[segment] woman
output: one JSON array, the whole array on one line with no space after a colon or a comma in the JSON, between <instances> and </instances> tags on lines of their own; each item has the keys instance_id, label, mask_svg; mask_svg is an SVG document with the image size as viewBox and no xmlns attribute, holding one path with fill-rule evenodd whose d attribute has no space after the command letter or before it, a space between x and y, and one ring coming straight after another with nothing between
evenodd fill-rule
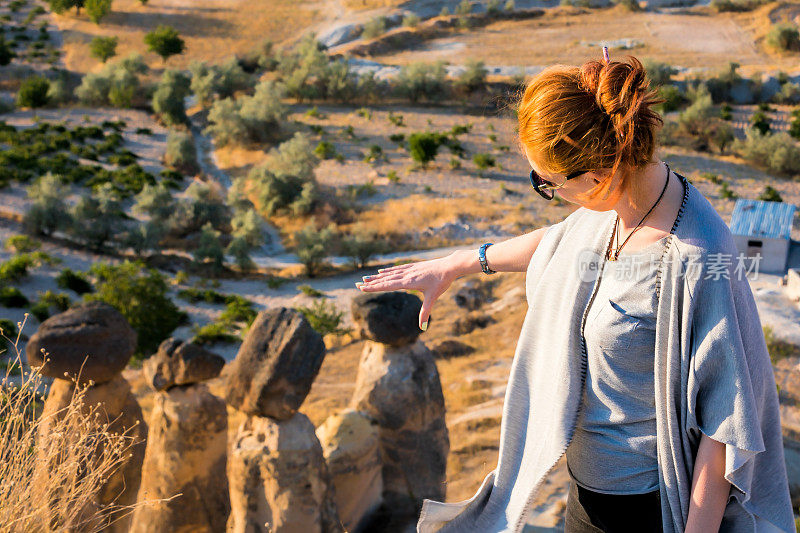
<instances>
[{"instance_id":1,"label":"woman","mask_svg":"<svg viewBox=\"0 0 800 533\"><path fill-rule=\"evenodd\" d=\"M565 520L566 532L628 532L795 531L784 460L776 386L755 302L727 225L697 189L654 155L661 118L651 107L658 102L641 62L629 55L626 62L610 61L604 48L604 61L590 61L579 67L556 65L543 70L529 82L518 104L519 146L532 167L530 178L536 192L550 200L555 192L580 207L559 223L478 250L458 251L446 257L382 269L359 285L362 291L419 290L424 296L419 321L425 331L433 302L461 275L524 270L528 308L512 364L503 410L498 463L470 499L450 504L424 499L417 532L521 532L540 484L565 453L571 481Z\"/></svg>"}]
</instances>

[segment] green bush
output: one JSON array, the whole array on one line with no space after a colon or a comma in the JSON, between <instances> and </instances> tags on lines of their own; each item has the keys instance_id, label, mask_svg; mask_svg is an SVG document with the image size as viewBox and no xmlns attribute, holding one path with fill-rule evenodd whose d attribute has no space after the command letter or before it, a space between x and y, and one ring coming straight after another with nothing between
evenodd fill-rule
<instances>
[{"instance_id":1,"label":"green bush","mask_svg":"<svg viewBox=\"0 0 800 533\"><path fill-rule=\"evenodd\" d=\"M334 146L331 142L327 141L322 141L314 148L314 153L321 159L329 159L333 158L336 154L336 150Z\"/></svg>"},{"instance_id":2,"label":"green bush","mask_svg":"<svg viewBox=\"0 0 800 533\"><path fill-rule=\"evenodd\" d=\"M177 130L169 130L167 137L167 145L164 157L165 164L171 168L188 175L193 175L199 172L199 166L197 160L195 143L192 135L186 132Z\"/></svg>"},{"instance_id":3,"label":"green bush","mask_svg":"<svg viewBox=\"0 0 800 533\"><path fill-rule=\"evenodd\" d=\"M96 292L84 295L84 301L103 301L115 307L128 321L137 334L137 345L136 356L140 358L156 352L159 344L164 340L179 326L187 322L188 316L175 305L168 296L168 287L164 276L154 269L145 267L140 263L126 261L118 265L99 263L92 265L90 271L98 279Z\"/></svg>"},{"instance_id":4,"label":"green bush","mask_svg":"<svg viewBox=\"0 0 800 533\"><path fill-rule=\"evenodd\" d=\"M92 39L90 43L90 54L95 58L99 60L103 63L107 63L107 60L115 56L118 43L118 36L109 36L107 37L99 36Z\"/></svg>"},{"instance_id":5,"label":"green bush","mask_svg":"<svg viewBox=\"0 0 800 533\"><path fill-rule=\"evenodd\" d=\"M230 333L230 325L223 323L212 322L201 327L193 326L192 329L194 335L191 341L193 344L206 345L216 343L238 344L242 341L239 337Z\"/></svg>"},{"instance_id":6,"label":"green bush","mask_svg":"<svg viewBox=\"0 0 800 533\"><path fill-rule=\"evenodd\" d=\"M190 82L189 78L179 71L171 69L167 69L163 74L157 86L152 99L152 108L162 122L167 126L171 126L188 123L185 107L185 98L189 93L189 88Z\"/></svg>"},{"instance_id":7,"label":"green bush","mask_svg":"<svg viewBox=\"0 0 800 533\"><path fill-rule=\"evenodd\" d=\"M357 269L364 268L372 256L379 254L386 253L389 251L387 244L384 239L378 237L376 231L367 229L365 226L358 226L353 232L342 239L342 253L351 259L352 266Z\"/></svg>"},{"instance_id":8,"label":"green bush","mask_svg":"<svg viewBox=\"0 0 800 533\"><path fill-rule=\"evenodd\" d=\"M113 240L122 229L124 214L114 192L114 186L109 182L99 187L95 193L88 196L82 196L70 211L70 232L78 241L83 243L95 251L104 251L107 243Z\"/></svg>"},{"instance_id":9,"label":"green bush","mask_svg":"<svg viewBox=\"0 0 800 533\"><path fill-rule=\"evenodd\" d=\"M41 241L34 239L27 235L15 235L8 238L5 242L5 248L11 251L19 253L24 253L31 252L40 248L41 246Z\"/></svg>"},{"instance_id":10,"label":"green bush","mask_svg":"<svg viewBox=\"0 0 800 533\"><path fill-rule=\"evenodd\" d=\"M433 63L415 62L402 66L396 78L395 90L399 96L407 98L414 104L423 98L432 101L443 98L447 93L446 74L443 60Z\"/></svg>"},{"instance_id":11,"label":"green bush","mask_svg":"<svg viewBox=\"0 0 800 533\"><path fill-rule=\"evenodd\" d=\"M16 54L12 49L10 44L5 40L5 36L2 34L0 34L0 66L4 66L8 65L12 61Z\"/></svg>"},{"instance_id":12,"label":"green bush","mask_svg":"<svg viewBox=\"0 0 800 533\"><path fill-rule=\"evenodd\" d=\"M419 25L420 21L420 17L413 12L405 15L402 20L402 25L408 27L415 27Z\"/></svg>"},{"instance_id":13,"label":"green bush","mask_svg":"<svg viewBox=\"0 0 800 533\"><path fill-rule=\"evenodd\" d=\"M439 146L445 142L445 137L441 134L433 132L415 132L409 136L408 141L410 154L413 160L425 167L429 162L434 160L437 154Z\"/></svg>"},{"instance_id":14,"label":"green bush","mask_svg":"<svg viewBox=\"0 0 800 533\"><path fill-rule=\"evenodd\" d=\"M5 286L0 286L0 305L10 308L22 308L29 305L29 301L19 289L15 287Z\"/></svg>"},{"instance_id":15,"label":"green bush","mask_svg":"<svg viewBox=\"0 0 800 533\"><path fill-rule=\"evenodd\" d=\"M93 291L92 284L84 274L80 272L76 272L68 268L64 268L55 279L58 287L71 290L79 295L82 295Z\"/></svg>"},{"instance_id":16,"label":"green bush","mask_svg":"<svg viewBox=\"0 0 800 533\"><path fill-rule=\"evenodd\" d=\"M238 92L253 89L255 79L244 71L234 56L221 64L209 66L202 62L194 61L190 64L191 80L191 91L197 98L199 103L205 107L210 106L216 98L231 98Z\"/></svg>"},{"instance_id":17,"label":"green bush","mask_svg":"<svg viewBox=\"0 0 800 533\"><path fill-rule=\"evenodd\" d=\"M50 235L57 229L65 229L69 223L69 217L65 201L68 191L61 183L57 176L47 173L27 188L28 197L32 204L23 217L23 226L28 234L35 234Z\"/></svg>"},{"instance_id":18,"label":"green bush","mask_svg":"<svg viewBox=\"0 0 800 533\"><path fill-rule=\"evenodd\" d=\"M131 107L132 105L145 102L144 94L139 76L147 72L148 68L141 56L137 54L132 54L127 57L117 61L105 64L99 72L86 74L75 92L76 96L82 103L90 105L110 105L116 107Z\"/></svg>"},{"instance_id":19,"label":"green bush","mask_svg":"<svg viewBox=\"0 0 800 533\"><path fill-rule=\"evenodd\" d=\"M460 90L468 94L472 93L479 90L484 89L486 84L487 70L484 66L484 62L470 58L467 61L465 69L458 77L456 85Z\"/></svg>"},{"instance_id":20,"label":"green bush","mask_svg":"<svg viewBox=\"0 0 800 533\"><path fill-rule=\"evenodd\" d=\"M333 334L338 336L349 333L353 328L345 328L339 327L342 321L343 311L337 311L335 304L321 299L315 301L309 306L299 306L294 308L299 312L308 320L311 327L321 335Z\"/></svg>"},{"instance_id":21,"label":"green bush","mask_svg":"<svg viewBox=\"0 0 800 533\"><path fill-rule=\"evenodd\" d=\"M378 16L371 19L364 24L361 35L363 38L370 39L377 37L385 33L387 26L387 21L385 16Z\"/></svg>"},{"instance_id":22,"label":"green bush","mask_svg":"<svg viewBox=\"0 0 800 533\"><path fill-rule=\"evenodd\" d=\"M300 230L294 233L294 238L296 245L296 253L300 261L305 266L306 274L310 277L315 277L319 272L322 266L324 258L328 255L335 232L335 227L331 224L324 228L318 230L313 223L309 223Z\"/></svg>"},{"instance_id":23,"label":"green bush","mask_svg":"<svg viewBox=\"0 0 800 533\"><path fill-rule=\"evenodd\" d=\"M800 51L800 32L797 25L785 22L780 22L772 25L772 26L766 37L766 42L774 48L784 51Z\"/></svg>"},{"instance_id":24,"label":"green bush","mask_svg":"<svg viewBox=\"0 0 800 533\"><path fill-rule=\"evenodd\" d=\"M144 38L144 42L147 46L148 50L160 55L164 64L170 56L183 53L185 49L185 42L180 37L176 29L170 26L164 25L159 25L156 29L146 34Z\"/></svg>"},{"instance_id":25,"label":"green bush","mask_svg":"<svg viewBox=\"0 0 800 533\"><path fill-rule=\"evenodd\" d=\"M746 128L746 140L735 139L731 148L748 161L765 168L772 172L787 175L795 175L800 173L800 146L787 132L780 132L772 134L763 134L753 128Z\"/></svg>"},{"instance_id":26,"label":"green bush","mask_svg":"<svg viewBox=\"0 0 800 533\"><path fill-rule=\"evenodd\" d=\"M762 111L757 111L750 117L750 126L758 131L762 134L767 134L770 130L770 121L766 114Z\"/></svg>"},{"instance_id":27,"label":"green bush","mask_svg":"<svg viewBox=\"0 0 800 533\"><path fill-rule=\"evenodd\" d=\"M224 255L224 251L219 239L220 237L220 232L215 230L210 221L202 227L200 236L197 247L193 253L194 260L201 265L209 263L213 270L217 272L223 270Z\"/></svg>"},{"instance_id":28,"label":"green bush","mask_svg":"<svg viewBox=\"0 0 800 533\"><path fill-rule=\"evenodd\" d=\"M17 106L27 108L39 108L45 106L48 102L47 94L51 85L48 80L41 76L31 76L24 80L21 85L17 95Z\"/></svg>"},{"instance_id":29,"label":"green bush","mask_svg":"<svg viewBox=\"0 0 800 533\"><path fill-rule=\"evenodd\" d=\"M800 108L795 108L791 113L790 127L788 133L793 137L800 140Z\"/></svg>"},{"instance_id":30,"label":"green bush","mask_svg":"<svg viewBox=\"0 0 800 533\"><path fill-rule=\"evenodd\" d=\"M473 162L479 170L484 170L490 167L495 166L496 162L494 157L490 154L482 153L477 153L473 155Z\"/></svg>"},{"instance_id":31,"label":"green bush","mask_svg":"<svg viewBox=\"0 0 800 533\"><path fill-rule=\"evenodd\" d=\"M84 0L86 12L92 22L99 24L102 19L110 13L112 1L110 0Z\"/></svg>"},{"instance_id":32,"label":"green bush","mask_svg":"<svg viewBox=\"0 0 800 533\"><path fill-rule=\"evenodd\" d=\"M246 142L266 142L273 141L279 137L281 131L280 127L288 112L288 108L281 100L285 91L285 87L282 83L271 80L266 80L257 85L254 96L246 96L240 97L235 100L228 98L215 102L211 108L208 118L210 125L205 131L213 136L218 143L223 145Z\"/></svg>"},{"instance_id":33,"label":"green bush","mask_svg":"<svg viewBox=\"0 0 800 533\"><path fill-rule=\"evenodd\" d=\"M763 191L758 197L758 200L764 201L781 202L783 201L778 191L769 185L767 185Z\"/></svg>"}]
</instances>

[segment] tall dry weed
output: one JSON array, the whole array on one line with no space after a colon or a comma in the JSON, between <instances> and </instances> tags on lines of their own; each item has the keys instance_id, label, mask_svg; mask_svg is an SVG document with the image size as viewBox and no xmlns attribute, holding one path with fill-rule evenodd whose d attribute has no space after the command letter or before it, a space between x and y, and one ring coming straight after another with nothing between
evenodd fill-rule
<instances>
[{"instance_id":1,"label":"tall dry weed","mask_svg":"<svg viewBox=\"0 0 800 533\"><path fill-rule=\"evenodd\" d=\"M46 385L38 369L25 366L18 347L21 333L27 318L27 312L23 321L17 323L18 333L14 339L7 337L5 332L0 333L14 353L9 354L5 375L0 382L0 532L75 531L97 532L132 512L133 508L146 502L125 506L112 503L100 504L98 496L104 490L106 482L131 456L130 450L137 442L130 427L122 432L109 431L111 423L102 407L87 405L84 400L87 388L76 384L69 404L52 414L42 415Z\"/></svg>"}]
</instances>

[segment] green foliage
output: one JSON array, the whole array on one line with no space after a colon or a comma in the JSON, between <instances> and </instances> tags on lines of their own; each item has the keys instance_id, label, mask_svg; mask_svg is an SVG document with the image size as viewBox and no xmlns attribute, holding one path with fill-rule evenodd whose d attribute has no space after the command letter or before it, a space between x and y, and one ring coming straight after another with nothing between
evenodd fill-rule
<instances>
[{"instance_id":1,"label":"green foliage","mask_svg":"<svg viewBox=\"0 0 800 533\"><path fill-rule=\"evenodd\" d=\"M152 106L154 111L165 125L170 126L187 123L188 119L186 113L184 101L189 92L190 81L188 77L179 71L171 69L167 69L163 74L157 86L152 99Z\"/></svg>"},{"instance_id":2,"label":"green foliage","mask_svg":"<svg viewBox=\"0 0 800 533\"><path fill-rule=\"evenodd\" d=\"M366 153L364 154L363 161L370 164L386 159L382 149L380 145L374 144L370 145Z\"/></svg>"},{"instance_id":3,"label":"green foliage","mask_svg":"<svg viewBox=\"0 0 800 533\"><path fill-rule=\"evenodd\" d=\"M757 111L750 117L750 126L757 130L762 134L767 134L770 130L770 121L766 114L762 111Z\"/></svg>"},{"instance_id":4,"label":"green foliage","mask_svg":"<svg viewBox=\"0 0 800 533\"><path fill-rule=\"evenodd\" d=\"M271 80L265 80L257 85L254 96L243 96L236 99L226 98L215 102L211 108L208 118L210 125L206 130L220 145L250 142L265 142L272 141L279 137L281 123L287 115L288 108L281 100L285 92L285 87L282 83Z\"/></svg>"},{"instance_id":5,"label":"green foliage","mask_svg":"<svg viewBox=\"0 0 800 533\"><path fill-rule=\"evenodd\" d=\"M787 175L800 174L800 146L787 132L780 132L772 134L763 134L753 128L745 129L746 139L742 140L738 139L733 142L732 149L748 161L765 168L772 172Z\"/></svg>"},{"instance_id":6,"label":"green foliage","mask_svg":"<svg viewBox=\"0 0 800 533\"><path fill-rule=\"evenodd\" d=\"M19 107L32 108L37 108L45 106L48 102L47 94L50 87L49 81L45 78L41 76L32 76L27 78L23 81L17 94L17 104Z\"/></svg>"},{"instance_id":7,"label":"green foliage","mask_svg":"<svg viewBox=\"0 0 800 533\"><path fill-rule=\"evenodd\" d=\"M331 224L324 228L317 230L313 222L309 222L303 229L294 233L294 238L296 245L296 253L300 261L305 266L306 274L310 277L315 277L319 272L322 266L324 260L330 249L332 240L335 234L335 226Z\"/></svg>"},{"instance_id":8,"label":"green foliage","mask_svg":"<svg viewBox=\"0 0 800 533\"><path fill-rule=\"evenodd\" d=\"M115 197L113 185L106 183L94 194L86 196L82 196L71 210L70 223L70 233L79 241L84 243L95 251L103 251L106 243L112 240L122 228L124 213L119 202Z\"/></svg>"},{"instance_id":9,"label":"green foliage","mask_svg":"<svg viewBox=\"0 0 800 533\"><path fill-rule=\"evenodd\" d=\"M296 287L307 296L315 298L324 297L325 295L323 292L313 288L311 285L303 284Z\"/></svg>"},{"instance_id":10,"label":"green foliage","mask_svg":"<svg viewBox=\"0 0 800 533\"><path fill-rule=\"evenodd\" d=\"M767 185L763 191L758 197L758 200L764 201L779 202L783 201L778 191L769 185Z\"/></svg>"},{"instance_id":11,"label":"green foliage","mask_svg":"<svg viewBox=\"0 0 800 533\"><path fill-rule=\"evenodd\" d=\"M460 15L469 15L472 11L472 3L468 0L462 0L457 6L455 10L455 14Z\"/></svg>"},{"instance_id":12,"label":"green foliage","mask_svg":"<svg viewBox=\"0 0 800 533\"><path fill-rule=\"evenodd\" d=\"M167 59L173 55L182 54L185 49L185 42L181 38L175 28L165 25L159 25L156 29L146 34L144 38L144 41L148 49L161 57L163 62L166 63Z\"/></svg>"},{"instance_id":13,"label":"green foliage","mask_svg":"<svg viewBox=\"0 0 800 533\"><path fill-rule=\"evenodd\" d=\"M674 85L669 84L667 85L662 85L657 88L658 96L666 100L657 106L661 113L666 113L676 110L686 102L686 98L678 87Z\"/></svg>"},{"instance_id":14,"label":"green foliage","mask_svg":"<svg viewBox=\"0 0 800 533\"><path fill-rule=\"evenodd\" d=\"M479 170L484 170L490 167L495 166L496 162L494 157L490 154L482 153L477 153L473 155L473 162Z\"/></svg>"},{"instance_id":15,"label":"green foliage","mask_svg":"<svg viewBox=\"0 0 800 533\"><path fill-rule=\"evenodd\" d=\"M193 137L190 133L178 130L169 130L167 137L167 145L164 160L165 164L169 167L185 174L194 175L199 171L199 166L197 161L195 144Z\"/></svg>"},{"instance_id":16,"label":"green foliage","mask_svg":"<svg viewBox=\"0 0 800 533\"><path fill-rule=\"evenodd\" d=\"M27 235L15 235L8 238L4 243L7 250L18 253L25 253L35 251L41 247L41 241L34 239Z\"/></svg>"},{"instance_id":17,"label":"green foliage","mask_svg":"<svg viewBox=\"0 0 800 533\"><path fill-rule=\"evenodd\" d=\"M29 301L19 289L15 287L0 285L0 305L10 308L21 308L29 305Z\"/></svg>"},{"instance_id":18,"label":"green foliage","mask_svg":"<svg viewBox=\"0 0 800 533\"><path fill-rule=\"evenodd\" d=\"M8 42L6 42L4 34L0 34L0 66L5 66L9 64L16 55L16 54L11 48Z\"/></svg>"},{"instance_id":19,"label":"green foliage","mask_svg":"<svg viewBox=\"0 0 800 533\"><path fill-rule=\"evenodd\" d=\"M409 149L412 159L423 166L426 166L429 162L434 160L441 144L445 142L445 136L439 133L431 132L415 132L410 135L408 139Z\"/></svg>"},{"instance_id":20,"label":"green foliage","mask_svg":"<svg viewBox=\"0 0 800 533\"><path fill-rule=\"evenodd\" d=\"M164 276L154 269L145 267L139 262L134 263L127 260L119 265L100 263L93 264L90 271L97 279L97 291L83 296L85 301L103 301L115 307L127 320L137 334L137 355L141 357L155 352L159 344L171 334L175 328L187 322L188 316L175 305L168 296L168 287Z\"/></svg>"},{"instance_id":21,"label":"green foliage","mask_svg":"<svg viewBox=\"0 0 800 533\"><path fill-rule=\"evenodd\" d=\"M314 152L320 159L330 159L334 157L337 153L333 143L323 140L315 147Z\"/></svg>"},{"instance_id":22,"label":"green foliage","mask_svg":"<svg viewBox=\"0 0 800 533\"><path fill-rule=\"evenodd\" d=\"M218 272L223 269L224 255L224 251L219 239L220 237L220 232L215 230L210 222L202 226L201 233L197 247L194 251L193 256L195 261L200 264L210 263L213 270Z\"/></svg>"},{"instance_id":23,"label":"green foliage","mask_svg":"<svg viewBox=\"0 0 800 533\"><path fill-rule=\"evenodd\" d=\"M789 135L796 139L800 139L800 106L791 112L791 118L790 122Z\"/></svg>"},{"instance_id":24,"label":"green foliage","mask_svg":"<svg viewBox=\"0 0 800 533\"><path fill-rule=\"evenodd\" d=\"M383 16L378 16L371 19L364 24L361 35L363 38L370 39L377 37L385 33L387 26L387 19Z\"/></svg>"},{"instance_id":25,"label":"green foliage","mask_svg":"<svg viewBox=\"0 0 800 533\"><path fill-rule=\"evenodd\" d=\"M470 94L478 90L484 89L486 84L487 69L485 67L483 61L476 60L473 58L468 58L465 69L458 77L456 84L457 88L466 93Z\"/></svg>"},{"instance_id":26,"label":"green foliage","mask_svg":"<svg viewBox=\"0 0 800 533\"><path fill-rule=\"evenodd\" d=\"M420 21L420 17L413 12L405 15L402 20L402 25L406 27L415 27L419 25Z\"/></svg>"},{"instance_id":27,"label":"green foliage","mask_svg":"<svg viewBox=\"0 0 800 533\"><path fill-rule=\"evenodd\" d=\"M259 246L264 242L263 233L261 228L262 220L254 208L247 208L237 212L231 221L232 230L231 233L234 237L243 239L246 244L251 247Z\"/></svg>"},{"instance_id":28,"label":"green foliage","mask_svg":"<svg viewBox=\"0 0 800 533\"><path fill-rule=\"evenodd\" d=\"M93 291L93 286L83 272L76 272L68 268L64 268L55 279L58 287L71 290L80 295L82 295Z\"/></svg>"},{"instance_id":29,"label":"green foliage","mask_svg":"<svg viewBox=\"0 0 800 533\"><path fill-rule=\"evenodd\" d=\"M358 225L352 233L344 237L341 244L343 254L351 258L352 266L357 269L364 268L372 256L379 254L386 253L389 251L387 243L383 239L378 236L376 231L369 229L363 225Z\"/></svg>"},{"instance_id":30,"label":"green foliage","mask_svg":"<svg viewBox=\"0 0 800 533\"><path fill-rule=\"evenodd\" d=\"M192 328L194 335L191 342L201 345L217 343L222 343L235 344L241 342L241 339L236 335L230 333L230 329L227 324L215 322L211 322L200 327L194 326Z\"/></svg>"},{"instance_id":31,"label":"green foliage","mask_svg":"<svg viewBox=\"0 0 800 533\"><path fill-rule=\"evenodd\" d=\"M727 181L723 181L719 188L719 193L721 197L726 199L733 200L739 197L733 190L729 188L729 184Z\"/></svg>"},{"instance_id":32,"label":"green foliage","mask_svg":"<svg viewBox=\"0 0 800 533\"><path fill-rule=\"evenodd\" d=\"M401 115L397 115L390 111L388 114L387 118L391 123L397 127L401 127L405 126L403 116Z\"/></svg>"},{"instance_id":33,"label":"green foliage","mask_svg":"<svg viewBox=\"0 0 800 533\"><path fill-rule=\"evenodd\" d=\"M443 61L438 61L434 63L415 62L402 66L396 78L395 90L399 96L408 98L413 104L424 98L430 101L434 101L443 98L447 91L445 66Z\"/></svg>"},{"instance_id":34,"label":"green foliage","mask_svg":"<svg viewBox=\"0 0 800 533\"><path fill-rule=\"evenodd\" d=\"M76 14L79 14L80 10L84 5L84 0L48 0L49 7L54 13L61 14L68 10L72 8L76 8Z\"/></svg>"},{"instance_id":35,"label":"green foliage","mask_svg":"<svg viewBox=\"0 0 800 533\"><path fill-rule=\"evenodd\" d=\"M236 265L241 271L248 272L256 267L250 256L251 246L244 237L239 236L232 239L225 250L226 254L233 256Z\"/></svg>"},{"instance_id":36,"label":"green foliage","mask_svg":"<svg viewBox=\"0 0 800 533\"><path fill-rule=\"evenodd\" d=\"M766 37L767 44L778 50L785 51L800 51L800 32L795 24L784 22L779 22L772 25Z\"/></svg>"},{"instance_id":37,"label":"green foliage","mask_svg":"<svg viewBox=\"0 0 800 533\"><path fill-rule=\"evenodd\" d=\"M309 306L299 306L294 308L306 318L313 329L322 335L333 334L338 336L350 333L352 328L345 328L339 327L342 321L343 311L338 311L333 303L322 299L317 299Z\"/></svg>"},{"instance_id":38,"label":"green foliage","mask_svg":"<svg viewBox=\"0 0 800 533\"><path fill-rule=\"evenodd\" d=\"M85 7L87 14L92 22L99 25L100 21L111 11L112 0L85 0Z\"/></svg>"},{"instance_id":39,"label":"green foliage","mask_svg":"<svg viewBox=\"0 0 800 533\"><path fill-rule=\"evenodd\" d=\"M253 89L255 79L244 71L234 56L221 64L210 66L202 62L194 61L190 64L191 80L190 90L197 98L199 103L205 107L210 106L216 98L231 98L238 92Z\"/></svg>"},{"instance_id":40,"label":"green foliage","mask_svg":"<svg viewBox=\"0 0 800 533\"><path fill-rule=\"evenodd\" d=\"M732 107L729 103L724 103L720 108L720 117L724 120L728 121L732 120Z\"/></svg>"},{"instance_id":41,"label":"green foliage","mask_svg":"<svg viewBox=\"0 0 800 533\"><path fill-rule=\"evenodd\" d=\"M139 76L147 72L148 68L140 55L132 54L127 57L104 65L100 71L93 73L87 73L74 93L83 104L102 106L107 104L116 107L130 107L138 102L144 103L143 93Z\"/></svg>"},{"instance_id":42,"label":"green foliage","mask_svg":"<svg viewBox=\"0 0 800 533\"><path fill-rule=\"evenodd\" d=\"M62 185L58 177L48 172L27 188L28 195L31 205L23 219L23 226L28 233L33 234L51 235L57 229L63 229L64 225L69 223L69 218L65 201L67 194L67 188Z\"/></svg>"}]
</instances>

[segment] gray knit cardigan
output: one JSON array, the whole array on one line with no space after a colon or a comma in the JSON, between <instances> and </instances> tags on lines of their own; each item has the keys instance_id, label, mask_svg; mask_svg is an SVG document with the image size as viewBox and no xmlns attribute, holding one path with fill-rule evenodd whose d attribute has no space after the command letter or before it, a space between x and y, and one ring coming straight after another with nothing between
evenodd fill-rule
<instances>
[{"instance_id":1,"label":"gray knit cardigan","mask_svg":"<svg viewBox=\"0 0 800 533\"><path fill-rule=\"evenodd\" d=\"M655 288L659 296L656 318L654 377L661 504L664 533L683 533L688 515L694 461L702 432L725 445L725 478L732 484L720 532L795 532L784 457L776 384L756 304L745 274L737 268L738 253L728 227L704 196L680 174L684 189L683 202L662 255ZM574 431L585 379L586 355L583 331L588 306L595 293L597 276L611 239L615 211L593 211L582 207L548 229L531 259L526 274L527 310L511 367L502 416L497 467L486 475L476 493L469 499L452 503L424 499L416 532L500 533L522 531L538 488L565 452Z\"/></svg>"}]
</instances>

